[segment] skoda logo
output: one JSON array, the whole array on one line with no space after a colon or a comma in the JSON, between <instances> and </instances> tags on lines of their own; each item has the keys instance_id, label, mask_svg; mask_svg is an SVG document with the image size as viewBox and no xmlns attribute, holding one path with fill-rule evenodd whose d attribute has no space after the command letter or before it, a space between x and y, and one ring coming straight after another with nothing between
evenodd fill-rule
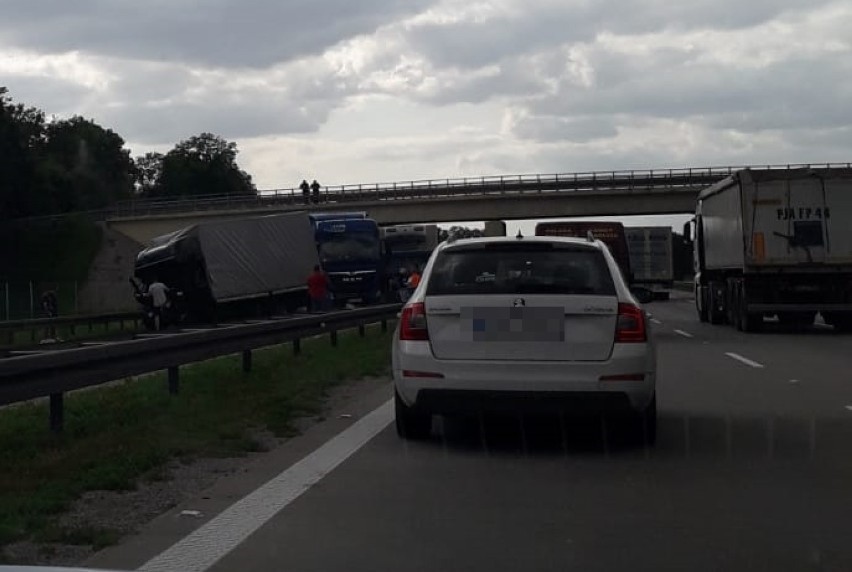
<instances>
[{"instance_id":1,"label":"skoda logo","mask_svg":"<svg viewBox=\"0 0 852 572\"><path fill-rule=\"evenodd\" d=\"M525 301L524 299L518 298L513 301L513 307L524 307L525 305Z\"/></svg>"}]
</instances>

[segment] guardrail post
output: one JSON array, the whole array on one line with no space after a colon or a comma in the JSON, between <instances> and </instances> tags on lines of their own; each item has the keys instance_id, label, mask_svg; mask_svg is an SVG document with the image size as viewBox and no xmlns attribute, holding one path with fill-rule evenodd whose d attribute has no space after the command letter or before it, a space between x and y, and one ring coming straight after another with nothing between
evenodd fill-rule
<instances>
[{"instance_id":1,"label":"guardrail post","mask_svg":"<svg viewBox=\"0 0 852 572\"><path fill-rule=\"evenodd\" d=\"M331 344L333 347L337 347L338 343L338 334L337 330L332 330L330 333L330 338Z\"/></svg>"},{"instance_id":2,"label":"guardrail post","mask_svg":"<svg viewBox=\"0 0 852 572\"><path fill-rule=\"evenodd\" d=\"M242 368L244 373L249 373L252 368L252 350L248 349L242 352Z\"/></svg>"},{"instance_id":3,"label":"guardrail post","mask_svg":"<svg viewBox=\"0 0 852 572\"><path fill-rule=\"evenodd\" d=\"M177 395L179 391L179 366L172 366L168 368L168 390L171 395Z\"/></svg>"},{"instance_id":4,"label":"guardrail post","mask_svg":"<svg viewBox=\"0 0 852 572\"><path fill-rule=\"evenodd\" d=\"M300 338L297 338L293 340L293 354L298 356L301 352L301 342Z\"/></svg>"},{"instance_id":5,"label":"guardrail post","mask_svg":"<svg viewBox=\"0 0 852 572\"><path fill-rule=\"evenodd\" d=\"M364 324L359 324L358 327L358 332L360 337L365 337L366 333Z\"/></svg>"},{"instance_id":6,"label":"guardrail post","mask_svg":"<svg viewBox=\"0 0 852 572\"><path fill-rule=\"evenodd\" d=\"M382 333L386 333L388 329L388 323L386 319L382 319L381 322L381 331Z\"/></svg>"},{"instance_id":7,"label":"guardrail post","mask_svg":"<svg viewBox=\"0 0 852 572\"><path fill-rule=\"evenodd\" d=\"M64 394L60 392L61 393L52 393L49 397L49 423L51 432L56 433L62 432L64 423Z\"/></svg>"}]
</instances>

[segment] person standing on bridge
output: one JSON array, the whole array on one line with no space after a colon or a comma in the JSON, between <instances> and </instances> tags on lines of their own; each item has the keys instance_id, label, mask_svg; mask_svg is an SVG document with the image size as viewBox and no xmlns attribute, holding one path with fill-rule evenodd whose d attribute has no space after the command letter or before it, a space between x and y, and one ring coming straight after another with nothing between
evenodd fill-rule
<instances>
[{"instance_id":1,"label":"person standing on bridge","mask_svg":"<svg viewBox=\"0 0 852 572\"><path fill-rule=\"evenodd\" d=\"M309 204L310 198L310 186L304 178L299 187L301 189L304 202L305 205Z\"/></svg>"},{"instance_id":2,"label":"person standing on bridge","mask_svg":"<svg viewBox=\"0 0 852 572\"><path fill-rule=\"evenodd\" d=\"M320 192L321 186L315 178L310 186L311 190L313 194L313 203L316 204L320 202Z\"/></svg>"}]
</instances>

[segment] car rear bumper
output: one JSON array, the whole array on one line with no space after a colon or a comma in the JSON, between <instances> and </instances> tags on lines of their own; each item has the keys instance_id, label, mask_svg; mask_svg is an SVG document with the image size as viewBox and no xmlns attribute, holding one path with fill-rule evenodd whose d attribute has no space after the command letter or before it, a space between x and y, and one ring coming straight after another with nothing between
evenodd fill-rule
<instances>
[{"instance_id":1,"label":"car rear bumper","mask_svg":"<svg viewBox=\"0 0 852 572\"><path fill-rule=\"evenodd\" d=\"M522 391L474 390L446 389L421 389L417 395L415 407L422 410L437 414L467 414L479 412L518 413L516 412L543 413L565 412L573 414L591 414L614 411L633 411L634 409L627 394L622 392L566 392L552 391L546 392Z\"/></svg>"},{"instance_id":2,"label":"car rear bumper","mask_svg":"<svg viewBox=\"0 0 852 572\"><path fill-rule=\"evenodd\" d=\"M607 362L535 362L440 360L433 357L428 342L400 342L394 348L393 373L396 390L407 405L439 413L483 409L562 409L593 412L608 409L624 409L643 410L650 402L655 392L656 364L653 347L649 344L617 344ZM612 380L613 377L642 374L642 380Z\"/></svg>"}]
</instances>

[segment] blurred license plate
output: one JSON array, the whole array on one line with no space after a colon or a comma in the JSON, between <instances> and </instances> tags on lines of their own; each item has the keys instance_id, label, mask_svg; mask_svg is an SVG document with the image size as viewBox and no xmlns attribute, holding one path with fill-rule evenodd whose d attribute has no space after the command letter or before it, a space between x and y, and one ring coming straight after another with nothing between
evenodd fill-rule
<instances>
[{"instance_id":1,"label":"blurred license plate","mask_svg":"<svg viewBox=\"0 0 852 572\"><path fill-rule=\"evenodd\" d=\"M488 342L564 342L564 311L562 307L462 307L461 311L462 333L468 335L470 340Z\"/></svg>"}]
</instances>

